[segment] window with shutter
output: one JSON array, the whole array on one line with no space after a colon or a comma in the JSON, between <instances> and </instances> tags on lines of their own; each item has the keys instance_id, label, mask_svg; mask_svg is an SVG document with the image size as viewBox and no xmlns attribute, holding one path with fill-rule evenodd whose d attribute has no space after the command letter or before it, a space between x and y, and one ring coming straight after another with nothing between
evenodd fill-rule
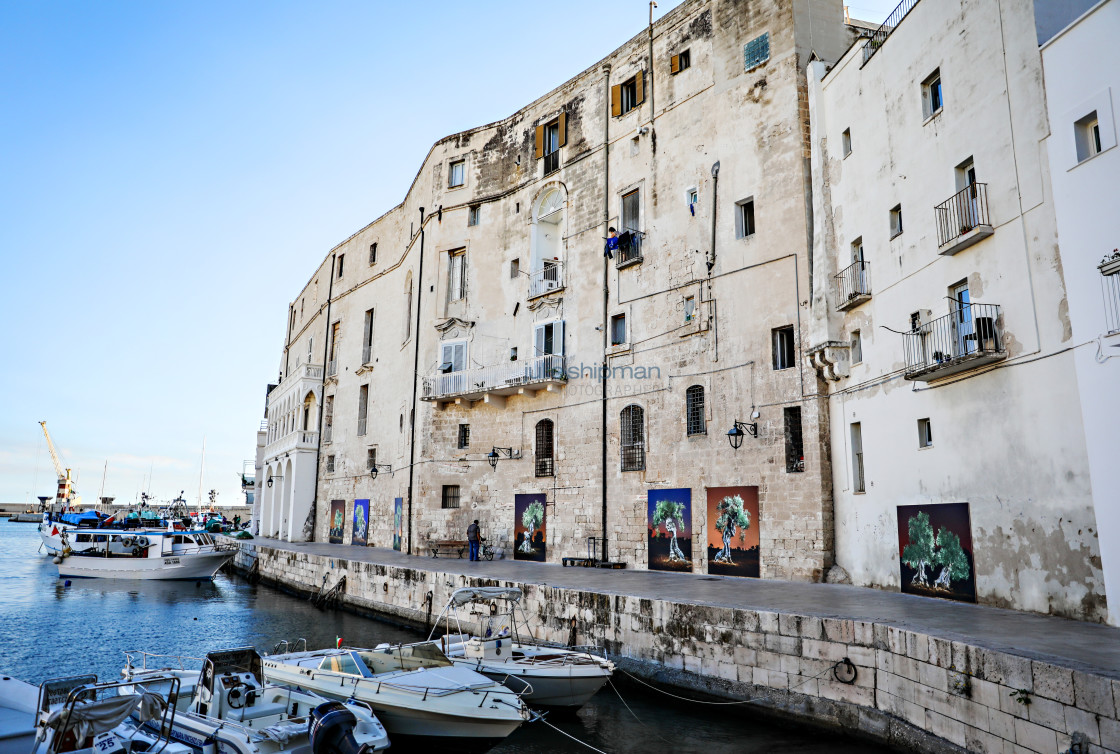
<instances>
[{"instance_id":1,"label":"window with shutter","mask_svg":"<svg viewBox=\"0 0 1120 754\"><path fill-rule=\"evenodd\" d=\"M535 159L541 159L544 154L544 125L536 126L534 139L535 145Z\"/></svg>"},{"instance_id":2,"label":"window with shutter","mask_svg":"<svg viewBox=\"0 0 1120 754\"><path fill-rule=\"evenodd\" d=\"M449 268L448 301L454 301L465 298L465 251L461 250L449 253Z\"/></svg>"},{"instance_id":3,"label":"window with shutter","mask_svg":"<svg viewBox=\"0 0 1120 754\"><path fill-rule=\"evenodd\" d=\"M621 93L622 85L616 85L611 87L611 110L612 116L617 117L621 115L622 113L621 105L622 97Z\"/></svg>"},{"instance_id":4,"label":"window with shutter","mask_svg":"<svg viewBox=\"0 0 1120 754\"><path fill-rule=\"evenodd\" d=\"M370 309L365 312L363 338L363 356L362 363L367 364L371 363L372 355L373 328L374 322L374 310Z\"/></svg>"},{"instance_id":5,"label":"window with shutter","mask_svg":"<svg viewBox=\"0 0 1120 754\"><path fill-rule=\"evenodd\" d=\"M464 371L466 367L467 349L467 341L452 341L443 343L441 347L441 371L450 372L457 372Z\"/></svg>"},{"instance_id":6,"label":"window with shutter","mask_svg":"<svg viewBox=\"0 0 1120 754\"><path fill-rule=\"evenodd\" d=\"M358 417L357 428L357 435L362 436L366 435L367 427L368 401L368 385L361 385L359 389Z\"/></svg>"}]
</instances>

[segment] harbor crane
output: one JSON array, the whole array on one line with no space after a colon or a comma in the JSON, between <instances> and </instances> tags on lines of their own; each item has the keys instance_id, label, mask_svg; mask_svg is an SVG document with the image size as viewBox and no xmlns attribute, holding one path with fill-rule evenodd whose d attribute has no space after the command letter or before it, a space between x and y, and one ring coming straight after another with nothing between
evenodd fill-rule
<instances>
[{"instance_id":1,"label":"harbor crane","mask_svg":"<svg viewBox=\"0 0 1120 754\"><path fill-rule=\"evenodd\" d=\"M56 506L68 507L73 497L76 493L72 486L71 469L64 468L52 440L45 421L39 421L46 439L47 447L56 471L58 483L55 501Z\"/></svg>"}]
</instances>

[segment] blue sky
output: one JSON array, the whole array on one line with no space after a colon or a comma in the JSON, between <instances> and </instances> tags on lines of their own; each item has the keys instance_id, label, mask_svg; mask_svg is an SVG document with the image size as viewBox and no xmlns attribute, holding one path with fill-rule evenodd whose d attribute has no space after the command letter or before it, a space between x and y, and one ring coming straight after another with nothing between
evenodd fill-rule
<instances>
[{"instance_id":1,"label":"blue sky","mask_svg":"<svg viewBox=\"0 0 1120 754\"><path fill-rule=\"evenodd\" d=\"M395 4L375 2L71 2L27 0L0 4L0 224L3 410L0 414L0 502L24 502L54 491L54 474L37 421L44 419L87 501L95 499L108 460L106 494L132 501L148 483L155 498L197 497L202 443L206 440L205 490L217 489L220 503L239 502L237 473L253 451L267 383L277 375L287 304L328 249L399 202L434 140L505 116L591 65L645 26L647 3L570 0L559 14L550 5L516 2ZM865 0L851 5L853 16L881 21L894 3ZM664 0L655 18L679 3Z\"/></svg>"}]
</instances>

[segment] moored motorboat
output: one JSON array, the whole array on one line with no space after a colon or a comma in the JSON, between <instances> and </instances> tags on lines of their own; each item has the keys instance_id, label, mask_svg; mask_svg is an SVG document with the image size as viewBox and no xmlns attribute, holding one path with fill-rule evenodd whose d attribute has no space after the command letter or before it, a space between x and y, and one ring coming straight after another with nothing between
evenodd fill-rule
<instances>
[{"instance_id":1,"label":"moored motorboat","mask_svg":"<svg viewBox=\"0 0 1120 754\"><path fill-rule=\"evenodd\" d=\"M388 748L389 738L382 724L366 705L359 703L346 704L287 686L265 683L261 657L253 647L247 647L208 653L200 671L146 668L148 655L143 653L127 653L128 663L121 674L138 689L163 691L169 675L176 677L181 685L170 733L171 739L199 748L212 743L214 750L229 754L271 754L282 751L298 754L368 754ZM142 655L144 667L133 667L133 654Z\"/></svg>"},{"instance_id":2,"label":"moored motorboat","mask_svg":"<svg viewBox=\"0 0 1120 754\"><path fill-rule=\"evenodd\" d=\"M179 580L207 580L212 578L219 568L236 555L236 546L229 544L200 544L195 540L190 549L176 549L176 538L182 539L185 535L173 531L137 533L107 531L95 535L96 539L88 549L74 549L69 542L69 533L63 532L63 551L54 559L58 566L60 578L101 578Z\"/></svg>"},{"instance_id":3,"label":"moored motorboat","mask_svg":"<svg viewBox=\"0 0 1120 754\"><path fill-rule=\"evenodd\" d=\"M435 625L433 636L442 622L446 632L439 640L441 649L458 667L467 667L524 694L525 701L536 707L578 708L587 702L612 676L615 665L604 657L573 648L546 646L532 641L523 612L519 633L517 615L522 594L518 588L494 587L465 587L454 591ZM485 605L483 624L474 632L464 632L459 610L469 605Z\"/></svg>"},{"instance_id":4,"label":"moored motorboat","mask_svg":"<svg viewBox=\"0 0 1120 754\"><path fill-rule=\"evenodd\" d=\"M269 681L294 685L338 700L354 700L368 704L379 717L395 743L410 742L461 750L489 748L508 736L530 717L530 712L518 694L468 668L455 666L433 642L401 645L382 645L374 649L342 648L269 655L264 658L264 674Z\"/></svg>"}]
</instances>

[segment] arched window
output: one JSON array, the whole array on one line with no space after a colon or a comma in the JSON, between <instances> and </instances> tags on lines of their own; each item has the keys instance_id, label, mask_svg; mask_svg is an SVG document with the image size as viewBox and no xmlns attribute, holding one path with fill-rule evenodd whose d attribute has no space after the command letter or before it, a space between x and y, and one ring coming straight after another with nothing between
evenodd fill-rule
<instances>
[{"instance_id":1,"label":"arched window","mask_svg":"<svg viewBox=\"0 0 1120 754\"><path fill-rule=\"evenodd\" d=\"M629 405L621 411L621 471L635 471L644 469L645 448L644 443L644 411L642 407L637 405Z\"/></svg>"},{"instance_id":2,"label":"arched window","mask_svg":"<svg viewBox=\"0 0 1120 754\"><path fill-rule=\"evenodd\" d=\"M705 405L705 395L704 386L694 385L688 388L686 392L686 416L687 432L688 436L706 434Z\"/></svg>"},{"instance_id":3,"label":"arched window","mask_svg":"<svg viewBox=\"0 0 1120 754\"><path fill-rule=\"evenodd\" d=\"M554 425L551 419L543 419L537 423L535 435L535 476L540 477L549 477L554 476Z\"/></svg>"}]
</instances>

